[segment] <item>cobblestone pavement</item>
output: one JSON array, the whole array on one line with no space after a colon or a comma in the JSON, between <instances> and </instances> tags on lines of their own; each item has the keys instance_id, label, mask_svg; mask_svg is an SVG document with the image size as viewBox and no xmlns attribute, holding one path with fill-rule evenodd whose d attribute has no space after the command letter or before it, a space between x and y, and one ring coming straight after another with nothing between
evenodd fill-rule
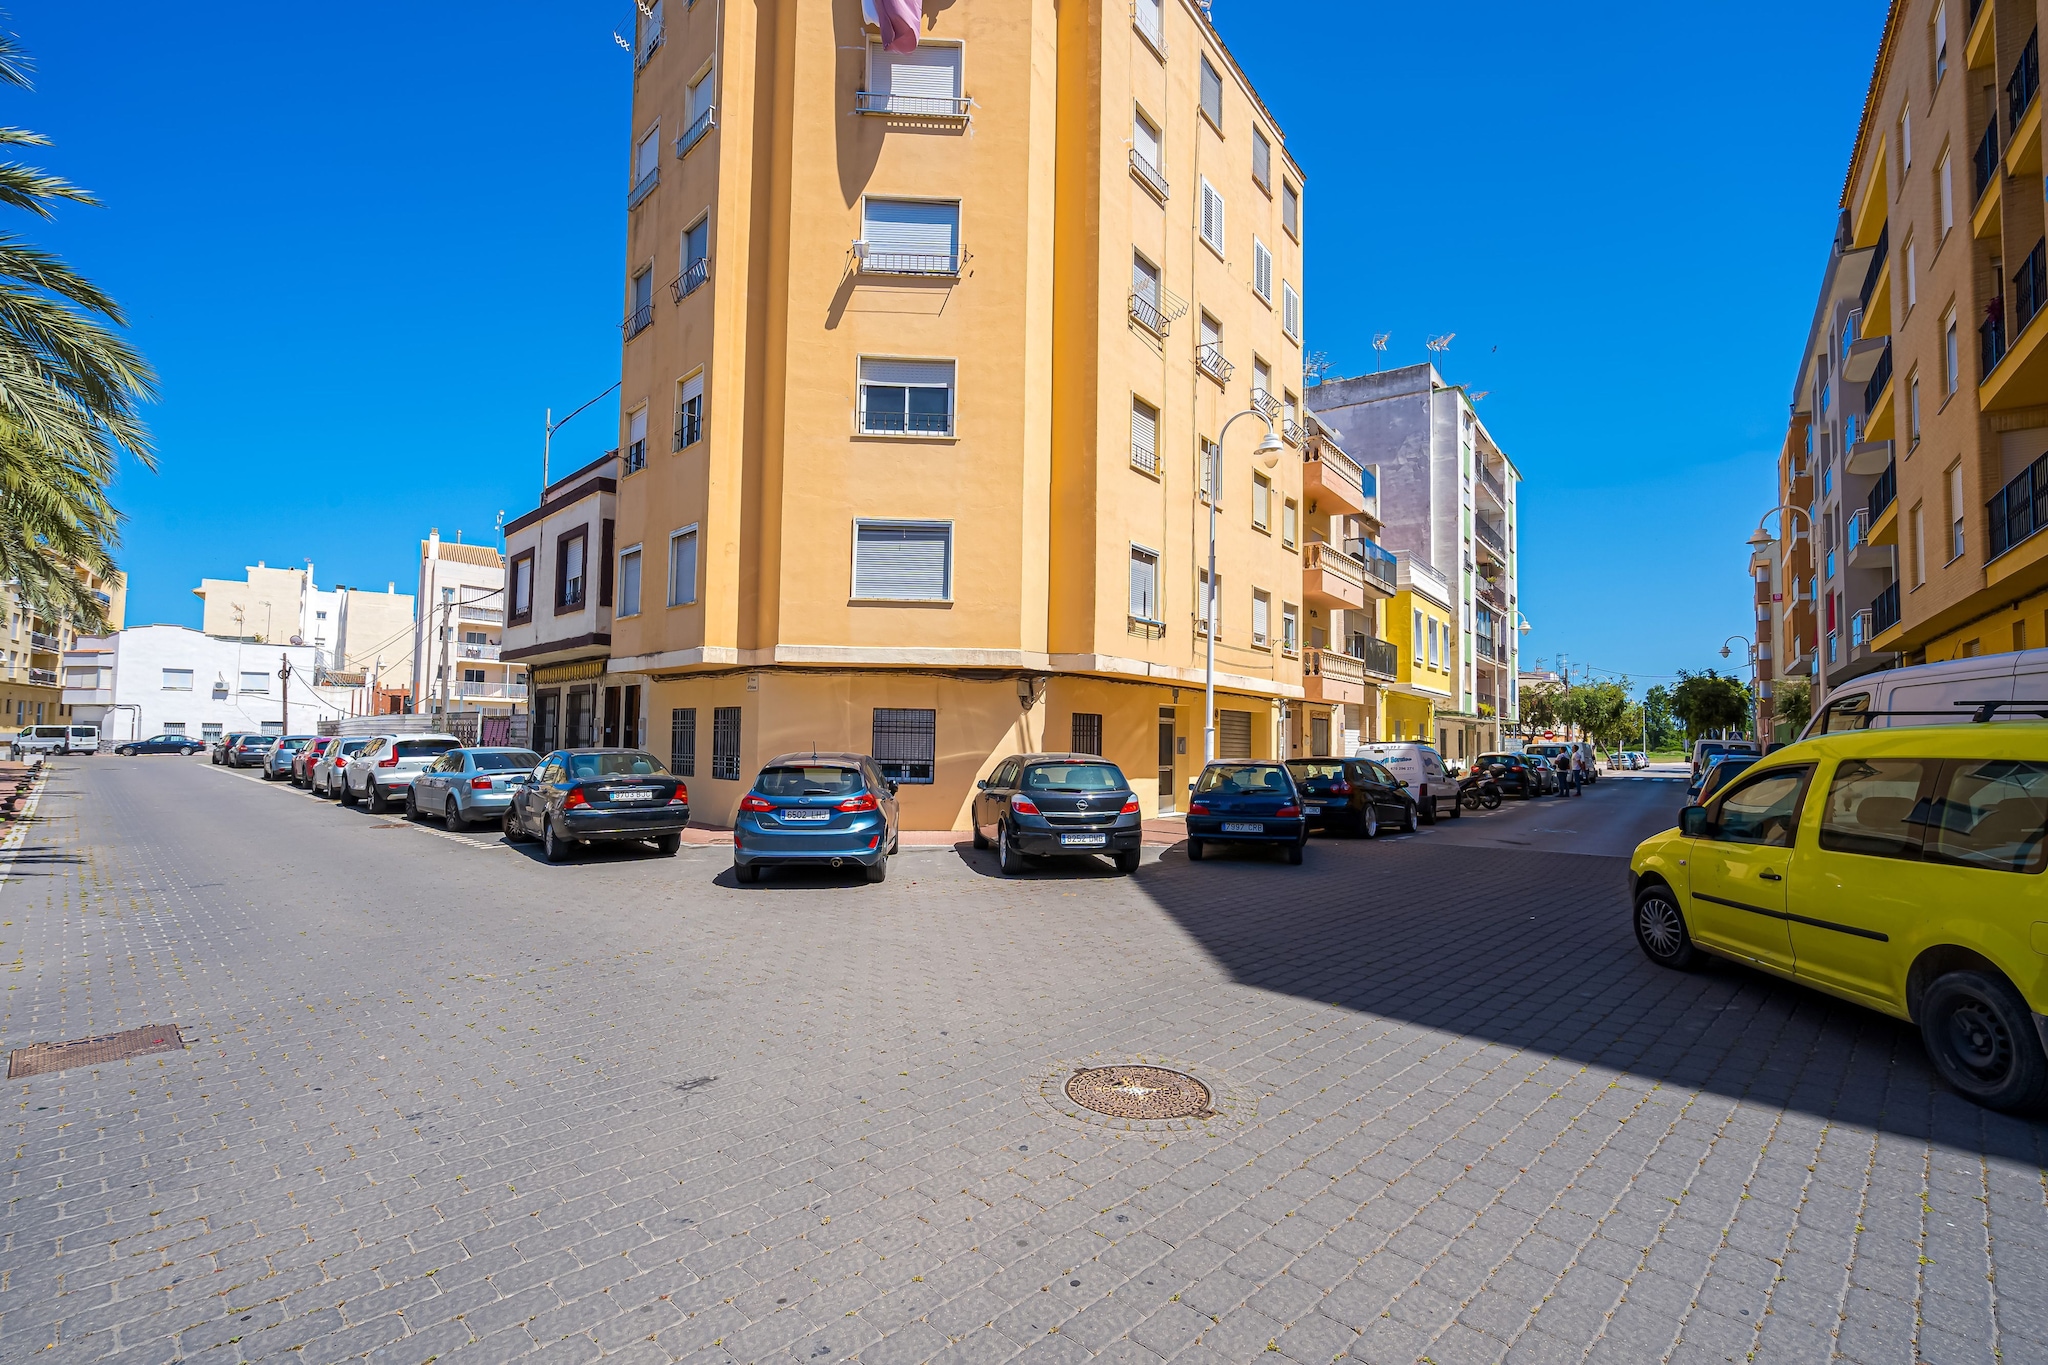
<instances>
[{"instance_id":1,"label":"cobblestone pavement","mask_svg":"<svg viewBox=\"0 0 2048 1365\"><path fill-rule=\"evenodd\" d=\"M1151 855L1135 878L1066 871L1012 882L955 849L907 851L879 887L804 875L739 888L717 850L610 854L552 867L519 848L361 814L187 760L62 762L0 891L1 1047L175 1022L190 1049L18 1081L0 1254L0 1360L546 1360L1327 1362L1332 1361L2048 1361L2048 1128L1978 1111L1934 1083L1911 1032L1883 1018L1734 968L1673 975L1642 961L1625 930L1622 861L1594 852L1667 818L1680 798L1670 782L1602 782L1585 800L1515 806L1394 842L1316 842L1306 863ZM1056 1082L1073 1066L1144 1060L1188 1070L1215 1088L1218 1117L1162 1132L1070 1118Z\"/></svg>"}]
</instances>

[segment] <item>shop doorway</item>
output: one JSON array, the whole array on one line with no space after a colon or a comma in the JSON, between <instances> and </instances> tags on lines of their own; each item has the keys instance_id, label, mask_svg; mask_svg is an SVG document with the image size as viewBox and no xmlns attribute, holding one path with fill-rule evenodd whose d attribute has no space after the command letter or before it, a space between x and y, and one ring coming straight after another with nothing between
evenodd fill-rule
<instances>
[{"instance_id":1,"label":"shop doorway","mask_svg":"<svg viewBox=\"0 0 2048 1365\"><path fill-rule=\"evenodd\" d=\"M1160 708L1158 722L1158 809L1161 814L1168 814L1177 810L1176 774L1176 712L1170 708Z\"/></svg>"}]
</instances>

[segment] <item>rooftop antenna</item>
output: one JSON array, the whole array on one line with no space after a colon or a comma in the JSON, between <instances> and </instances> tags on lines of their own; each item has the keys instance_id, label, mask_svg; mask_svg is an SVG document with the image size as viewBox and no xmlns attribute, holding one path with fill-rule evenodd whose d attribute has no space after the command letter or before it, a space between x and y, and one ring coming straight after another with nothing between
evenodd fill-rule
<instances>
[{"instance_id":1,"label":"rooftop antenna","mask_svg":"<svg viewBox=\"0 0 2048 1365\"><path fill-rule=\"evenodd\" d=\"M1316 350L1308 353L1303 363L1304 383L1308 385L1319 384L1331 367L1326 351Z\"/></svg>"},{"instance_id":2,"label":"rooftop antenna","mask_svg":"<svg viewBox=\"0 0 2048 1365\"><path fill-rule=\"evenodd\" d=\"M1469 400L1475 403L1482 400L1489 395L1490 391L1479 391L1469 394Z\"/></svg>"},{"instance_id":3,"label":"rooftop antenna","mask_svg":"<svg viewBox=\"0 0 2048 1365\"><path fill-rule=\"evenodd\" d=\"M1372 342L1372 346L1376 353L1375 368L1375 374L1381 373L1381 364L1390 339L1391 333L1384 332L1375 335Z\"/></svg>"},{"instance_id":4,"label":"rooftop antenna","mask_svg":"<svg viewBox=\"0 0 2048 1365\"><path fill-rule=\"evenodd\" d=\"M1441 357L1448 349L1455 336L1455 331L1427 339L1426 344L1427 349Z\"/></svg>"}]
</instances>

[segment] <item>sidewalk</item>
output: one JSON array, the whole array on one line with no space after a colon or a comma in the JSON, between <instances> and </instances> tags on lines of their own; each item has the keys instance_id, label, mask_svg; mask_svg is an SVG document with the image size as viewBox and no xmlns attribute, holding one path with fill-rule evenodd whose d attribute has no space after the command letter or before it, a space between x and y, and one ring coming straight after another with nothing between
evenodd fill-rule
<instances>
[{"instance_id":1,"label":"sidewalk","mask_svg":"<svg viewBox=\"0 0 2048 1365\"><path fill-rule=\"evenodd\" d=\"M906 847L971 847L971 833L962 830L936 831L902 830L899 834L899 845ZM1164 847L1179 843L1185 836L1183 817L1177 814L1144 820L1144 844ZM683 832L684 845L716 847L731 847L731 827L700 823L694 820Z\"/></svg>"}]
</instances>

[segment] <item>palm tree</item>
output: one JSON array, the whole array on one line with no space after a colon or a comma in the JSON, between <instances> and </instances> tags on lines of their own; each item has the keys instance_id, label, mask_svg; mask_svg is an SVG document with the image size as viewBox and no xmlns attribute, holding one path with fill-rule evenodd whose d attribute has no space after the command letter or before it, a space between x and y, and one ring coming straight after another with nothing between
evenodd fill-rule
<instances>
[{"instance_id":1,"label":"palm tree","mask_svg":"<svg viewBox=\"0 0 2048 1365\"><path fill-rule=\"evenodd\" d=\"M79 577L81 567L101 577L113 573L120 518L106 492L123 448L154 468L150 438L135 409L153 396L154 375L145 361L115 330L127 324L117 303L54 255L0 232L0 580L12 580L26 604L40 615L69 618L83 630L102 627L103 608ZM56 201L98 205L90 192L19 162L0 162L0 203L50 220ZM0 82L29 89L28 62L11 35L0 33ZM0 145L48 146L48 139L24 129L0 126Z\"/></svg>"}]
</instances>

